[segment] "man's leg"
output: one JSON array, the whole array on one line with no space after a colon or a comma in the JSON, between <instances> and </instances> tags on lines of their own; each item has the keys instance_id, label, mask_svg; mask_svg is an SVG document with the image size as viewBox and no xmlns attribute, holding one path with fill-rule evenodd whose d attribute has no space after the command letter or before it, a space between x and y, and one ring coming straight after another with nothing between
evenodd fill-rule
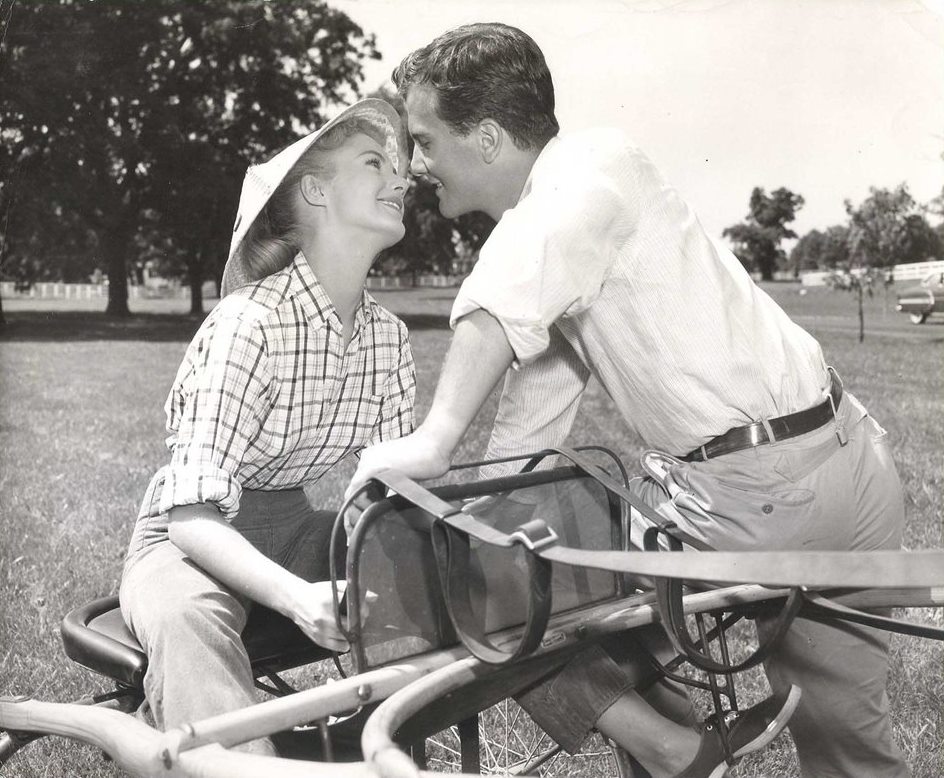
<instances>
[{"instance_id":1,"label":"man's leg","mask_svg":"<svg viewBox=\"0 0 944 778\"><path fill-rule=\"evenodd\" d=\"M797 749L802 775L811 778L852 778L856 776L899 778L910 775L892 738L886 690L888 634L854 625L832 626L798 618L765 664L768 679L775 692L793 683L803 688L803 700L789 724ZM763 637L770 625L757 620L758 633Z\"/></svg>"},{"instance_id":2,"label":"man's leg","mask_svg":"<svg viewBox=\"0 0 944 778\"><path fill-rule=\"evenodd\" d=\"M776 689L793 682L804 689L803 702L789 724L796 743L802 774L811 778L851 778L864 775L886 778L903 778L911 774L893 738L886 690L889 636L887 632L851 624L826 625L798 618L765 666L772 687ZM849 486L844 492L852 535L848 547L854 550L899 549L904 518L901 486L889 454L883 431L868 417L851 429L848 443L836 464L844 472L827 474L817 488L834 489L847 478ZM758 620L758 633L763 634L770 625ZM830 513L841 512L840 506L831 506Z\"/></svg>"},{"instance_id":3,"label":"man's leg","mask_svg":"<svg viewBox=\"0 0 944 778\"><path fill-rule=\"evenodd\" d=\"M698 747L699 735L693 727L694 715L687 695L663 686L663 680L648 660L642 647L632 636L616 635L584 650L551 676L515 698L541 728L570 753L576 753L592 730L597 729L638 759L654 776L673 775L689 763Z\"/></svg>"},{"instance_id":4,"label":"man's leg","mask_svg":"<svg viewBox=\"0 0 944 778\"><path fill-rule=\"evenodd\" d=\"M703 512L677 511L679 526L719 550L798 549L815 550L899 549L903 519L903 504L900 485L881 430L848 394L841 401L838 416L845 444L841 446L834 423L798 438L729 455L704 463L676 465L670 472L671 487L693 496ZM803 696L790 724L804 776L811 778L856 778L863 775L899 778L910 774L891 736L885 681L887 673L887 639L876 631L861 627L821 625L798 619L766 666L773 690L781 693L792 683L803 689ZM761 621L757 625L763 634L768 627Z\"/></svg>"}]
</instances>

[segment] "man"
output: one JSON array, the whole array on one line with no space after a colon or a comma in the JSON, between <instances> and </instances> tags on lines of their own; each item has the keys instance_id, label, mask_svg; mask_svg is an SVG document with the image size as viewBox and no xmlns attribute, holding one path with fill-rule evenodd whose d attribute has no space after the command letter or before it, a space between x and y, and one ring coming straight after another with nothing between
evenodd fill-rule
<instances>
[{"instance_id":1,"label":"man","mask_svg":"<svg viewBox=\"0 0 944 778\"><path fill-rule=\"evenodd\" d=\"M563 443L590 375L599 379L627 423L653 451L643 458L647 476L633 481L632 489L691 536L717 549L898 549L904 517L901 487L880 428L826 365L818 343L754 285L732 253L713 244L687 205L641 152L618 131L598 130L558 137L552 81L538 46L522 32L496 23L458 27L408 56L394 73L416 145L411 170L435 183L441 211L447 218L482 210L498 222L455 302L451 318L455 331L429 414L414 434L364 451L352 488L386 466L420 479L440 475L497 379L508 372L488 451L495 458ZM886 691L887 638L867 628L836 628L798 619L767 663L768 678L775 693L758 716L788 717L795 683L804 693L790 724L804 776L905 776L909 773L891 737ZM619 742L655 775L671 775L690 758L692 746L633 691L632 662L609 647L593 647L521 701L535 719L569 750L594 726ZM700 753L682 775L716 774L709 758Z\"/></svg>"}]
</instances>

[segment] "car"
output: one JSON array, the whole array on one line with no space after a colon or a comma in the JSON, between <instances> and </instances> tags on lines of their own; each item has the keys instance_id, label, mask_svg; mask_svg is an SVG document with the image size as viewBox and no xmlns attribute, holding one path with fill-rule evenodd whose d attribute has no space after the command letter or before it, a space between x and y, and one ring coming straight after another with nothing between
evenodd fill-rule
<instances>
[{"instance_id":1,"label":"car","mask_svg":"<svg viewBox=\"0 0 944 778\"><path fill-rule=\"evenodd\" d=\"M934 272L924 278L919 284L905 288L897 295L898 300L896 310L908 314L912 323L921 324L925 322L932 313L944 313L944 272Z\"/></svg>"}]
</instances>

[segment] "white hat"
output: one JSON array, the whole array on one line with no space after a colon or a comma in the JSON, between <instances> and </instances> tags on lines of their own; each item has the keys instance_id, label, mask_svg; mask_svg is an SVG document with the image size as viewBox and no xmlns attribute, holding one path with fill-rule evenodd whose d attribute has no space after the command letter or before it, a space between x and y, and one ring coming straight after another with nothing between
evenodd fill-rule
<instances>
[{"instance_id":1,"label":"white hat","mask_svg":"<svg viewBox=\"0 0 944 778\"><path fill-rule=\"evenodd\" d=\"M236 253L247 232L287 174L314 142L331 128L353 118L365 118L385 131L385 148L399 175L405 176L408 164L406 134L399 115L392 105L381 99L369 98L355 103L333 118L316 131L296 141L266 162L249 167L244 179L228 257L223 273L220 292L223 296L243 285L258 280Z\"/></svg>"}]
</instances>

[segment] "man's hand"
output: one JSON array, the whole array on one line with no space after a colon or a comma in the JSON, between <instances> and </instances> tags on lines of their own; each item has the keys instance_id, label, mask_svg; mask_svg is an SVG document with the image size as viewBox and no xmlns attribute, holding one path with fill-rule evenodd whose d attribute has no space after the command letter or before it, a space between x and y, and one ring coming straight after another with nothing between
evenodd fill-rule
<instances>
[{"instance_id":1,"label":"man's hand","mask_svg":"<svg viewBox=\"0 0 944 778\"><path fill-rule=\"evenodd\" d=\"M393 469L415 480L439 477L447 472L457 447L490 392L512 362L514 355L500 322L480 308L458 320L430 409L423 423L415 432L397 440L387 441L363 450L357 469L345 497L349 498L381 470Z\"/></svg>"},{"instance_id":2,"label":"man's hand","mask_svg":"<svg viewBox=\"0 0 944 778\"><path fill-rule=\"evenodd\" d=\"M450 464L450 453L445 452L432 437L428 435L421 426L417 431L402 438L383 442L367 448L362 451L359 464L344 497L348 498L366 484L375 474L384 469L393 469L415 480L420 480L438 477L446 473Z\"/></svg>"}]
</instances>

